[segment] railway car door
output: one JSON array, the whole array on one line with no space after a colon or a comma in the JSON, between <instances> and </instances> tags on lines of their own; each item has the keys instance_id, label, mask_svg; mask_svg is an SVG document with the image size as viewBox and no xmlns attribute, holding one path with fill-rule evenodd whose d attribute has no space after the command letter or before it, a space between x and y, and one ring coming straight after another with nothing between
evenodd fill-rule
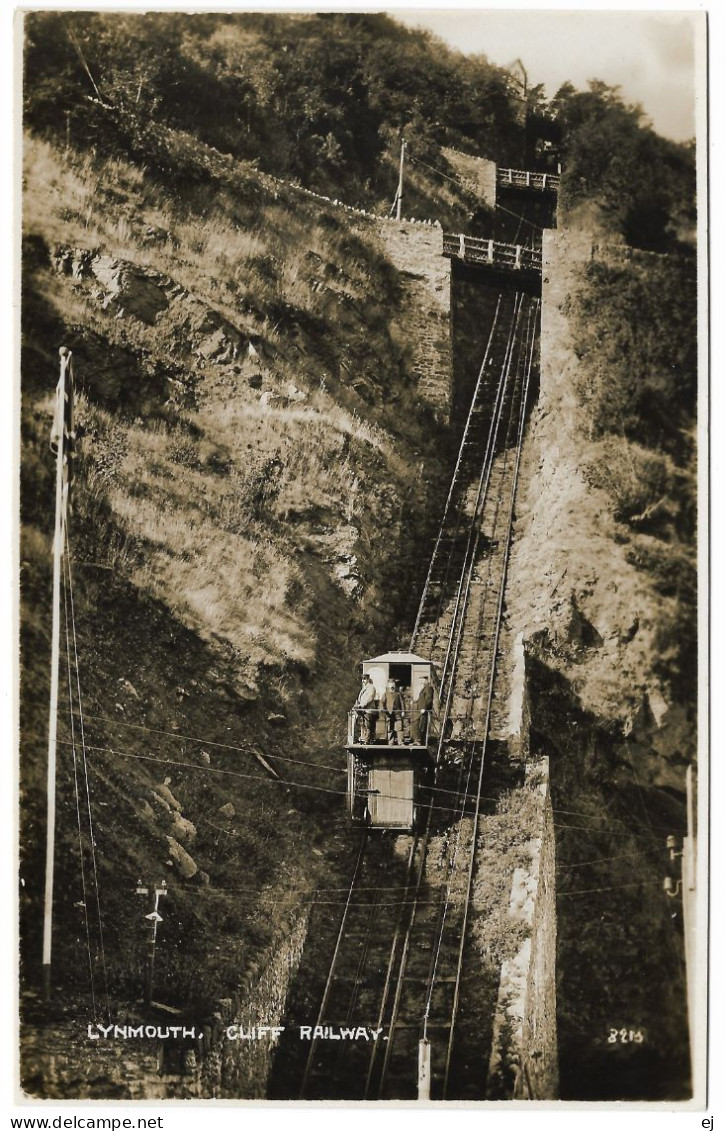
<instances>
[{"instance_id":1,"label":"railway car door","mask_svg":"<svg viewBox=\"0 0 725 1131\"><path fill-rule=\"evenodd\" d=\"M372 767L369 772L369 808L372 826L408 829L412 828L414 815L414 769L392 769L388 767Z\"/></svg>"}]
</instances>

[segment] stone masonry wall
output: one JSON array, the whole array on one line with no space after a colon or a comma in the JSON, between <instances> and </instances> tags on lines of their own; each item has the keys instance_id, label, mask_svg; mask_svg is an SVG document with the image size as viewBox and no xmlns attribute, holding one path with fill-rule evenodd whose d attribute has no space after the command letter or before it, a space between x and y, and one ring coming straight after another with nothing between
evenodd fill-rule
<instances>
[{"instance_id":1,"label":"stone masonry wall","mask_svg":"<svg viewBox=\"0 0 725 1131\"><path fill-rule=\"evenodd\" d=\"M260 1099L265 1098L274 1049L273 1039L267 1035L257 1040L229 1039L226 1035L227 1027L236 1026L248 1033L255 1026L277 1026L282 1023L291 980L298 967L307 932L307 916L303 915L289 923L288 929L270 949L268 964L251 968L237 994L220 1002L218 1017L210 1040L211 1050L204 1057L201 1068L198 1094L206 1098L243 1099Z\"/></svg>"},{"instance_id":2,"label":"stone masonry wall","mask_svg":"<svg viewBox=\"0 0 725 1131\"><path fill-rule=\"evenodd\" d=\"M521 1047L522 1051L521 1070L513 1098L550 1099L558 1096L558 1058L556 1012L556 937L555 845L552 806L548 780L548 760L543 760L541 789L544 808L542 835L539 851L538 880L533 916L530 954L528 965Z\"/></svg>"},{"instance_id":3,"label":"stone masonry wall","mask_svg":"<svg viewBox=\"0 0 725 1131\"><path fill-rule=\"evenodd\" d=\"M429 404L436 420L448 425L450 415L452 368L450 326L450 262L442 256L442 230L437 227L420 226L405 222L398 223L386 222L379 226L379 237L385 253L401 275L403 291L403 311L412 358L412 367L418 378L418 390L421 399Z\"/></svg>"},{"instance_id":4,"label":"stone masonry wall","mask_svg":"<svg viewBox=\"0 0 725 1131\"><path fill-rule=\"evenodd\" d=\"M282 1023L290 983L300 961L307 930L307 914L291 917L258 964L251 965L234 996L217 1002L217 1012L204 1025L192 1018L168 1015L151 1023L162 1032L172 1025L194 1030L195 1038L179 1042L149 1037L126 1039L119 1033L110 1033L107 1039L99 1039L97 1023L91 1026L96 1038L89 1036L87 1020L64 1018L43 1026L24 1025L21 1035L21 1085L28 1096L40 1099L103 1099L126 1100L204 1099L255 1099L264 1098L275 1046L270 1034L255 1040L232 1039L226 1034L229 1026L240 1026L248 1033L253 1026L276 1026ZM135 1013L113 1017L112 1025L137 1027L150 1022Z\"/></svg>"},{"instance_id":5,"label":"stone masonry wall","mask_svg":"<svg viewBox=\"0 0 725 1131\"><path fill-rule=\"evenodd\" d=\"M556 1010L556 928L554 830L549 784L548 758L542 758L526 764L526 786L533 791L540 804L540 833L529 842L530 864L515 870L512 882L509 911L512 923L524 924L530 933L515 955L502 964L488 1073L487 1099L555 1100L558 1094L558 1068Z\"/></svg>"}]
</instances>

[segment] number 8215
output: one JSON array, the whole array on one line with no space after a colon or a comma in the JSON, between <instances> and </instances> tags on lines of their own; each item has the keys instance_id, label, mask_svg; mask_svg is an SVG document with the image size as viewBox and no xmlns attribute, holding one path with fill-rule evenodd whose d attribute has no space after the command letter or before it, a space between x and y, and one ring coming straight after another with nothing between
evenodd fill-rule
<instances>
[{"instance_id":1,"label":"number 8215","mask_svg":"<svg viewBox=\"0 0 725 1131\"><path fill-rule=\"evenodd\" d=\"M642 1044L645 1038L643 1030L639 1028L610 1028L607 1039L607 1043L612 1044L627 1044L629 1043Z\"/></svg>"}]
</instances>

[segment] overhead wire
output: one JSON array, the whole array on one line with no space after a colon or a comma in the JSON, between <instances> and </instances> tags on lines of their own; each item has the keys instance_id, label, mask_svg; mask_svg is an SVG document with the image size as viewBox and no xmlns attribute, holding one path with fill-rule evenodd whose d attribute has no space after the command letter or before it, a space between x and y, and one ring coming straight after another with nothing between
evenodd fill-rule
<instances>
[{"instance_id":1,"label":"overhead wire","mask_svg":"<svg viewBox=\"0 0 725 1131\"><path fill-rule=\"evenodd\" d=\"M72 755L78 838L81 885L83 901L83 914L85 929L89 976L89 984L94 1021L97 1020L97 1006L89 918L88 899L85 870L85 854L83 842L79 780L75 738L75 732L73 710L73 684L71 668L71 656L67 585L63 584L63 591L65 622L66 650Z\"/></svg>"},{"instance_id":2,"label":"overhead wire","mask_svg":"<svg viewBox=\"0 0 725 1131\"><path fill-rule=\"evenodd\" d=\"M597 836L623 836L624 834L619 830L604 828L595 828L591 826L586 826L576 825L564 822L559 822L555 820L553 823L555 828L565 829L575 831L582 831ZM654 844L661 844L661 839L643 832L635 832L625 826L626 836L630 839L645 841ZM620 822L618 818L612 818L619 823L625 824Z\"/></svg>"},{"instance_id":3,"label":"overhead wire","mask_svg":"<svg viewBox=\"0 0 725 1131\"><path fill-rule=\"evenodd\" d=\"M291 789L299 789L341 797L347 796L347 791L295 781L290 779L265 777L227 769L190 763L174 759L167 759L147 754L132 753L115 747L86 744L86 750L96 753L107 754L134 760L144 761L191 770L198 773L217 774L244 780L250 780L260 784L276 784ZM433 805L434 809L444 812L454 811L451 806ZM70 745L66 740L58 739L61 744Z\"/></svg>"},{"instance_id":4,"label":"overhead wire","mask_svg":"<svg viewBox=\"0 0 725 1131\"><path fill-rule=\"evenodd\" d=\"M130 759L150 762L192 770L196 772L222 775L245 780L252 780L261 784L276 784L310 790L334 795L345 796L346 791L304 783L297 782L287 779L266 777L218 767L196 764L173 759L162 758L154 755L134 753L114 747L88 744L87 749L96 753L106 753Z\"/></svg>"},{"instance_id":5,"label":"overhead wire","mask_svg":"<svg viewBox=\"0 0 725 1131\"><path fill-rule=\"evenodd\" d=\"M100 103L105 107L107 106L94 79L81 46L71 27L67 22L62 11L60 17L66 31L68 37L78 56L79 60L89 79Z\"/></svg>"},{"instance_id":6,"label":"overhead wire","mask_svg":"<svg viewBox=\"0 0 725 1131\"><path fill-rule=\"evenodd\" d=\"M338 892L348 892L350 884L308 887L287 886L283 884L277 884L265 886L240 885L224 885L214 884L209 887L194 889L194 893L208 893L221 895L234 894L266 896L279 893L287 895L301 894L305 895L328 894ZM632 858L642 858L642 854L635 852L596 858L592 860L573 863L556 865L556 870L564 870L595 865ZM401 882L400 884L367 886L355 886L356 893L374 894L384 892L407 892L410 886ZM373 906L373 904L361 903L358 907ZM186 892L193 890L184 888Z\"/></svg>"},{"instance_id":7,"label":"overhead wire","mask_svg":"<svg viewBox=\"0 0 725 1131\"><path fill-rule=\"evenodd\" d=\"M624 884L585 889L581 889L572 891L557 892L557 898L564 898L574 896L604 892L609 892L646 886L661 886L661 880L644 881L636 881Z\"/></svg>"},{"instance_id":8,"label":"overhead wire","mask_svg":"<svg viewBox=\"0 0 725 1131\"><path fill-rule=\"evenodd\" d=\"M545 230L543 225L540 225L530 220L523 215L515 212L496 202L495 207L500 210L517 219L518 221L528 225L542 232Z\"/></svg>"},{"instance_id":9,"label":"overhead wire","mask_svg":"<svg viewBox=\"0 0 725 1131\"><path fill-rule=\"evenodd\" d=\"M383 902L357 904L353 903L349 904L350 910L373 910L405 907L436 906L440 903L438 899L422 899L414 897L408 900L399 900ZM314 897L308 900L296 900L296 906L322 907L327 906L335 907L348 906L347 898L331 899L325 899L321 900ZM197 888L191 893L197 896L205 896L224 893L215 893L214 889L208 888ZM269 902L274 903L282 903L283 899L278 899ZM460 903L464 903L463 896ZM322 1021L316 1023L321 1026ZM187 889L190 893L192 889Z\"/></svg>"},{"instance_id":10,"label":"overhead wire","mask_svg":"<svg viewBox=\"0 0 725 1131\"><path fill-rule=\"evenodd\" d=\"M428 169L449 182L466 191L468 186L459 178L450 176L439 169L410 155L409 160L414 163ZM536 223L523 215L513 211L496 202L495 207L511 216L519 221L519 228L517 229L516 238L518 238L518 232L522 223L527 225L535 229L540 232L544 231L544 226Z\"/></svg>"},{"instance_id":11,"label":"overhead wire","mask_svg":"<svg viewBox=\"0 0 725 1131\"><path fill-rule=\"evenodd\" d=\"M554 866L556 871L585 867L589 867L605 863L634 858L639 859L645 858L641 852L631 852L604 857L600 857L592 860L558 864Z\"/></svg>"},{"instance_id":12,"label":"overhead wire","mask_svg":"<svg viewBox=\"0 0 725 1131\"><path fill-rule=\"evenodd\" d=\"M256 749L251 745L240 745L220 742L203 737L197 737L129 722L125 720L113 719L103 716L86 714L86 719L101 721L109 725L119 725L143 731L150 734L162 735L176 739L246 754L256 754ZM332 772L346 774L346 769L325 764L307 761L282 755L265 752L265 757L280 761L284 761L307 766L317 769L324 769Z\"/></svg>"},{"instance_id":13,"label":"overhead wire","mask_svg":"<svg viewBox=\"0 0 725 1131\"><path fill-rule=\"evenodd\" d=\"M442 178L454 184L458 187L466 190L467 187L460 178L453 177L409 154L408 160L415 164L419 165L432 171Z\"/></svg>"},{"instance_id":14,"label":"overhead wire","mask_svg":"<svg viewBox=\"0 0 725 1131\"><path fill-rule=\"evenodd\" d=\"M86 750L96 753L109 754L134 760L145 761L191 770L201 773L208 773L255 781L260 784L276 784L290 788L295 788L342 797L347 796L347 791L283 778L272 778L221 768L185 762L177 759L167 759L147 754L134 753L110 746L100 746L86 743ZM556 828L563 828L588 832L597 835L623 835L617 831L609 829L596 829L589 826L574 825L563 822L554 822ZM431 808L440 812L458 812L458 807L432 804ZM627 836L657 842L658 838L651 837L645 834L628 831ZM58 739L61 744L72 745L65 740ZM456 791L443 791L452 794ZM487 799L484 794L481 799ZM468 816L467 810L463 815ZM471 793L470 798L475 798Z\"/></svg>"},{"instance_id":15,"label":"overhead wire","mask_svg":"<svg viewBox=\"0 0 725 1131\"><path fill-rule=\"evenodd\" d=\"M88 771L79 666L73 588L72 565L68 529L66 524L65 535L66 563L71 615L71 621L77 689L77 696L83 763L89 830L89 840L94 881L100 946L107 1015L110 1016L110 1008L107 967L103 929L103 918L101 909L95 838L91 805L91 795Z\"/></svg>"}]
</instances>

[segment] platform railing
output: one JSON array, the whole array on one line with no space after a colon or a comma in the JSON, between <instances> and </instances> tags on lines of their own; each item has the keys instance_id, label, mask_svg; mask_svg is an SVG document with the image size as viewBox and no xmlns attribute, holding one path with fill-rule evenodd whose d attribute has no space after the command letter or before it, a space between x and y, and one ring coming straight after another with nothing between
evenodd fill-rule
<instances>
[{"instance_id":1,"label":"platform railing","mask_svg":"<svg viewBox=\"0 0 725 1131\"><path fill-rule=\"evenodd\" d=\"M432 711L398 710L387 712L380 708L352 708L348 714L348 725L347 742L349 746L394 745L409 746L426 746L431 728Z\"/></svg>"},{"instance_id":2,"label":"platform railing","mask_svg":"<svg viewBox=\"0 0 725 1131\"><path fill-rule=\"evenodd\" d=\"M558 192L560 185L560 176L556 174L536 172L521 170L497 168L497 184L504 187L528 188L540 191Z\"/></svg>"},{"instance_id":3,"label":"platform railing","mask_svg":"<svg viewBox=\"0 0 725 1131\"><path fill-rule=\"evenodd\" d=\"M520 244L509 244L494 240L460 234L443 233L443 255L452 258L456 258L478 265L507 270L518 270L541 273L542 267L542 255L539 249L526 247Z\"/></svg>"}]
</instances>

